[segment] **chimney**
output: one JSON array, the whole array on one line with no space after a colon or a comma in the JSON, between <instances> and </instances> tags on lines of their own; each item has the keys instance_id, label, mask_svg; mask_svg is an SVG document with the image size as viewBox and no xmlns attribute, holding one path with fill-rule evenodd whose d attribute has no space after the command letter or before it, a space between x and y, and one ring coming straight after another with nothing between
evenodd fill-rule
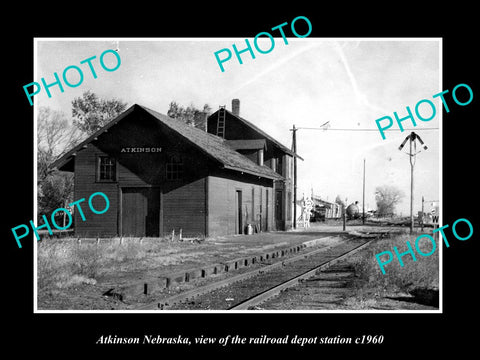
<instances>
[{"instance_id":1,"label":"chimney","mask_svg":"<svg viewBox=\"0 0 480 360\"><path fill-rule=\"evenodd\" d=\"M197 129L198 128L203 131L207 132L207 126L208 122L207 120L208 116L207 112L203 111L199 111L194 113L194 125Z\"/></svg>"},{"instance_id":2,"label":"chimney","mask_svg":"<svg viewBox=\"0 0 480 360\"><path fill-rule=\"evenodd\" d=\"M237 116L239 116L240 108L240 100L238 99L233 99L232 102L232 113Z\"/></svg>"}]
</instances>

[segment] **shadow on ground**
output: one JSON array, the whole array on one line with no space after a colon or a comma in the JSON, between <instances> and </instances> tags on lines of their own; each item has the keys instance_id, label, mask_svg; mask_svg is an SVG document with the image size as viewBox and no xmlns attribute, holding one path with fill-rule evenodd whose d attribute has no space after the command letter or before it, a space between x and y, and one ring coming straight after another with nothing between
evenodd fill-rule
<instances>
[{"instance_id":1,"label":"shadow on ground","mask_svg":"<svg viewBox=\"0 0 480 360\"><path fill-rule=\"evenodd\" d=\"M433 307L439 307L439 289L431 289L419 288L413 290L409 292L412 296L387 297L390 299L400 301L410 302Z\"/></svg>"}]
</instances>

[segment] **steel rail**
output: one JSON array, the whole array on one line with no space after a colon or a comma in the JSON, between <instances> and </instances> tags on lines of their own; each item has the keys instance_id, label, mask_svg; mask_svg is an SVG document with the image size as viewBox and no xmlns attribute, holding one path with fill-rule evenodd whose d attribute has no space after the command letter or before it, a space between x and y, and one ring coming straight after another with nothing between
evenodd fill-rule
<instances>
[{"instance_id":1,"label":"steel rail","mask_svg":"<svg viewBox=\"0 0 480 360\"><path fill-rule=\"evenodd\" d=\"M244 301L231 307L227 310L247 310L252 307L256 306L272 297L276 296L282 291L288 288L296 285L302 280L309 278L313 276L319 271L324 269L344 259L361 250L370 244L374 240L371 240L353 249L334 259L325 262L293 278L271 288Z\"/></svg>"},{"instance_id":2,"label":"steel rail","mask_svg":"<svg viewBox=\"0 0 480 360\"><path fill-rule=\"evenodd\" d=\"M135 308L135 310L156 310L192 299L196 297L243 280L265 273L283 266L312 256L330 249L339 245L338 243L329 245L301 254L292 257L263 267L216 282L195 288L164 299L158 300L154 302L140 306ZM342 240L341 244L348 240Z\"/></svg>"}]
</instances>

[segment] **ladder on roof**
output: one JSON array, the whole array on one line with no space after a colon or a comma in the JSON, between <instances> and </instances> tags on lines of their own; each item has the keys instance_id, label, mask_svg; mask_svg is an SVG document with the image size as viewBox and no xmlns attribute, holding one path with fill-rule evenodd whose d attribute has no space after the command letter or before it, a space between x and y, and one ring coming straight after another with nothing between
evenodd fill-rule
<instances>
[{"instance_id":1,"label":"ladder on roof","mask_svg":"<svg viewBox=\"0 0 480 360\"><path fill-rule=\"evenodd\" d=\"M219 106L218 116L217 121L217 136L224 138L225 134L225 122L226 114L225 107L227 106L223 105L225 106Z\"/></svg>"}]
</instances>

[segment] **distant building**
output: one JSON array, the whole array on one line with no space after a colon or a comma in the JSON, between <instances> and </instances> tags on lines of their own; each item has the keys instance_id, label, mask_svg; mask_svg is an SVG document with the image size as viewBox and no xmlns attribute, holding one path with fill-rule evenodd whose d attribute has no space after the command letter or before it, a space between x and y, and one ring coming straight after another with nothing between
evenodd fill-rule
<instances>
[{"instance_id":1,"label":"distant building","mask_svg":"<svg viewBox=\"0 0 480 360\"><path fill-rule=\"evenodd\" d=\"M54 162L53 166L62 171L74 172L74 199L88 198L94 192L101 191L109 197L110 209L102 216L92 214L87 206L82 207L86 218L83 222L79 214L75 212L75 233L79 236L145 236L158 237L182 230L184 236L210 236L245 233L248 224L258 231L283 230L292 225L292 161L294 153L251 123L239 116L239 101L234 99L234 113L222 108L208 117L198 118L194 127L139 105L134 105Z\"/></svg>"},{"instance_id":2,"label":"distant building","mask_svg":"<svg viewBox=\"0 0 480 360\"><path fill-rule=\"evenodd\" d=\"M341 218L342 214L342 208L341 204L329 202L320 198L319 196L312 195L311 197L314 204L313 215L316 221L328 219L337 219Z\"/></svg>"}]
</instances>

